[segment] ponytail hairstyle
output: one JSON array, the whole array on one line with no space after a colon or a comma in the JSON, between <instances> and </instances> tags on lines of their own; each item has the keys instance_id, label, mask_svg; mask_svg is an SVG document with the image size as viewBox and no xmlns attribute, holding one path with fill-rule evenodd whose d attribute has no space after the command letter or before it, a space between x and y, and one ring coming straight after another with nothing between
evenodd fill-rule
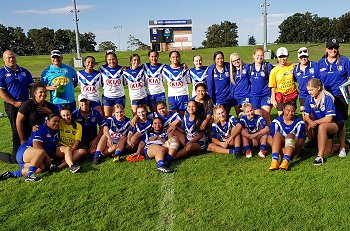
<instances>
[{"instance_id":1,"label":"ponytail hairstyle","mask_svg":"<svg viewBox=\"0 0 350 231\"><path fill-rule=\"evenodd\" d=\"M233 65L232 61L238 59L240 59L240 70L242 73L242 68L244 64L244 63L241 59L238 53L235 52L230 55L230 79L233 84L235 84L235 73L237 70L237 68Z\"/></svg>"},{"instance_id":2,"label":"ponytail hairstyle","mask_svg":"<svg viewBox=\"0 0 350 231\"><path fill-rule=\"evenodd\" d=\"M226 111L226 110L223 105L219 104L215 106L214 105L213 115L215 124L216 123L220 122L219 121L218 116L217 118L216 112L218 109L222 109Z\"/></svg>"},{"instance_id":3,"label":"ponytail hairstyle","mask_svg":"<svg viewBox=\"0 0 350 231\"><path fill-rule=\"evenodd\" d=\"M65 110L69 111L71 115L71 120L72 126L75 130L77 127L77 125L75 121L72 116L72 111L70 107L66 105L63 105L60 109L60 114L61 112L61 111L65 111ZM60 118L62 119L61 115Z\"/></svg>"},{"instance_id":4,"label":"ponytail hairstyle","mask_svg":"<svg viewBox=\"0 0 350 231\"><path fill-rule=\"evenodd\" d=\"M319 109L321 107L319 106L324 104L325 96L327 95L331 97L333 102L334 102L334 98L332 94L324 89L324 86L319 79L315 78L311 78L307 83L306 86L312 87L315 88L319 88L320 93L319 93L318 97L318 101L313 108L315 110Z\"/></svg>"}]
</instances>

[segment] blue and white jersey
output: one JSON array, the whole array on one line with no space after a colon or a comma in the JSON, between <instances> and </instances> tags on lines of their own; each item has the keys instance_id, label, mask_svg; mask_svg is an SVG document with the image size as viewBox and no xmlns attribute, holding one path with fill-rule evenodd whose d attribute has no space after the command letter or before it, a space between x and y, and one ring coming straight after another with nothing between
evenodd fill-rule
<instances>
[{"instance_id":1,"label":"blue and white jersey","mask_svg":"<svg viewBox=\"0 0 350 231\"><path fill-rule=\"evenodd\" d=\"M315 121L316 120L323 118L327 116L333 116L332 121L334 122L343 120L341 114L337 113L335 107L334 102L334 98L333 98L329 95L325 94L323 102L320 102L320 104L318 108L316 108L316 103L313 97L310 96L310 95L306 98L305 103L305 109L304 113L307 115L313 115Z\"/></svg>"},{"instance_id":2,"label":"blue and white jersey","mask_svg":"<svg viewBox=\"0 0 350 231\"><path fill-rule=\"evenodd\" d=\"M159 146L163 145L163 142L160 140L154 140L152 141L148 140L152 137L157 136L160 138L164 138L162 139L168 140L168 136L166 131L163 131L159 133L153 131L153 129L151 129L151 130L143 134L141 138L141 141L145 142L145 146L144 149L147 149L150 145L154 144L161 145Z\"/></svg>"},{"instance_id":3,"label":"blue and white jersey","mask_svg":"<svg viewBox=\"0 0 350 231\"><path fill-rule=\"evenodd\" d=\"M232 86L230 79L230 64L226 62L224 64L224 68L223 72L220 72L216 69L215 64L213 64L207 68L207 76L206 81L208 89L208 92L213 101L214 104L223 104L228 103L230 102L232 98L231 93L231 84Z\"/></svg>"},{"instance_id":4,"label":"blue and white jersey","mask_svg":"<svg viewBox=\"0 0 350 231\"><path fill-rule=\"evenodd\" d=\"M29 86L33 84L33 79L31 74L27 69L17 66L16 70L14 71L13 71L9 68L5 66L1 69L0 70L0 89L4 90L11 98L17 101L23 102L28 100L29 98Z\"/></svg>"},{"instance_id":5,"label":"blue and white jersey","mask_svg":"<svg viewBox=\"0 0 350 231\"><path fill-rule=\"evenodd\" d=\"M263 62L260 66L258 70L256 68L254 63L250 65L250 73L251 91L251 95L257 97L271 96L271 91L269 87L268 86L269 79L269 75L272 69L273 69L273 65L269 63Z\"/></svg>"},{"instance_id":6,"label":"blue and white jersey","mask_svg":"<svg viewBox=\"0 0 350 231\"><path fill-rule=\"evenodd\" d=\"M95 110L97 109L90 108L89 116L86 118L81 114L80 109L73 111L72 116L73 120L74 120L82 125L82 140L87 140L89 141L94 139L97 135L98 134L97 129L98 126L102 126L104 122L104 120L102 116L99 111Z\"/></svg>"},{"instance_id":7,"label":"blue and white jersey","mask_svg":"<svg viewBox=\"0 0 350 231\"><path fill-rule=\"evenodd\" d=\"M103 94L105 97L112 98L119 98L124 96L125 95L124 90L124 83L122 75L123 74L122 67L118 65L118 66L114 68L110 68L107 64L100 66L99 71L101 72L103 89Z\"/></svg>"},{"instance_id":8,"label":"blue and white jersey","mask_svg":"<svg viewBox=\"0 0 350 231\"><path fill-rule=\"evenodd\" d=\"M222 126L220 121L217 123L214 122L212 125L212 129L211 138L215 138L219 140L220 141L226 141L230 136L232 128L233 128L238 124L238 120L233 116L227 115L226 121L224 125L223 124Z\"/></svg>"},{"instance_id":9,"label":"blue and white jersey","mask_svg":"<svg viewBox=\"0 0 350 231\"><path fill-rule=\"evenodd\" d=\"M263 129L267 126L268 126L266 121L262 116L255 114L254 115L254 116L252 120L250 120L245 114L244 116L240 118L240 122L243 128L243 129L247 128L249 133L252 134L256 133L257 132L262 129Z\"/></svg>"},{"instance_id":10,"label":"blue and white jersey","mask_svg":"<svg viewBox=\"0 0 350 231\"><path fill-rule=\"evenodd\" d=\"M206 85L207 70L207 66L201 66L201 68L200 69L192 68L189 70L190 78L191 81L193 86L192 95L192 97L196 95L195 90L195 86L199 83L205 83Z\"/></svg>"},{"instance_id":11,"label":"blue and white jersey","mask_svg":"<svg viewBox=\"0 0 350 231\"><path fill-rule=\"evenodd\" d=\"M111 136L114 141L118 141L122 136L127 136L127 135L131 128L130 121L130 119L124 116L124 120L122 121L117 120L114 116L111 116L107 118L104 123L103 126L107 126L109 128L109 132Z\"/></svg>"},{"instance_id":12,"label":"blue and white jersey","mask_svg":"<svg viewBox=\"0 0 350 231\"><path fill-rule=\"evenodd\" d=\"M181 117L179 113L170 111L168 115L167 116L163 116L156 112L155 112L148 114L148 118L152 119L157 117L162 119L164 123L163 125L164 129L168 129L169 128L169 124L175 121L176 120L181 120Z\"/></svg>"},{"instance_id":13,"label":"blue and white jersey","mask_svg":"<svg viewBox=\"0 0 350 231\"><path fill-rule=\"evenodd\" d=\"M242 67L242 70L236 70L234 77L235 81L235 83L231 89L233 98L237 99L248 98L250 94L250 68L249 64L247 64Z\"/></svg>"},{"instance_id":14,"label":"blue and white jersey","mask_svg":"<svg viewBox=\"0 0 350 231\"><path fill-rule=\"evenodd\" d=\"M305 139L305 132L306 132L305 128L305 124L303 120L298 117L294 120L292 124L288 125L287 125L284 123L283 114L272 121L272 123L270 127L270 132L271 133L268 135L273 137L276 132L278 132L284 137L291 133L295 135L296 138L301 139L299 138Z\"/></svg>"},{"instance_id":15,"label":"blue and white jersey","mask_svg":"<svg viewBox=\"0 0 350 231\"><path fill-rule=\"evenodd\" d=\"M169 65L165 65L162 71L162 76L167 80L168 86L168 96L182 96L187 95L189 94L188 87L188 83L190 83L189 76L189 71L184 69L181 67L174 69L170 66Z\"/></svg>"},{"instance_id":16,"label":"blue and white jersey","mask_svg":"<svg viewBox=\"0 0 350 231\"><path fill-rule=\"evenodd\" d=\"M306 87L308 81L312 78L318 78L318 74L319 70L317 62L309 61L309 63L305 69L304 71L300 69L300 64L296 65L293 71L293 75L295 76L298 83L299 94L299 98L303 98L305 99L309 94Z\"/></svg>"},{"instance_id":17,"label":"blue and white jersey","mask_svg":"<svg viewBox=\"0 0 350 231\"><path fill-rule=\"evenodd\" d=\"M164 64L159 64L159 63L155 66L153 66L149 63L145 63L144 65L143 63L144 72L146 80L146 86L147 94L150 95L154 95L162 93L166 92L165 91L163 83L163 78L162 74L161 74L164 67Z\"/></svg>"},{"instance_id":18,"label":"blue and white jersey","mask_svg":"<svg viewBox=\"0 0 350 231\"><path fill-rule=\"evenodd\" d=\"M319 78L324 85L325 89L331 93L335 96L341 96L342 94L339 88L339 87L347 81L349 76L350 76L350 63L347 57L343 56L340 56L340 64L338 68L338 61L331 63L326 59L328 58L323 58L318 62L319 74Z\"/></svg>"},{"instance_id":19,"label":"blue and white jersey","mask_svg":"<svg viewBox=\"0 0 350 231\"><path fill-rule=\"evenodd\" d=\"M21 145L25 145L27 147L33 147L33 141L37 141L41 142L41 145L45 151L50 157L54 156L56 152L56 148L58 144L59 136L59 130L52 130L48 128L46 124L40 124L42 125L38 125L38 127L37 131L33 131L28 141Z\"/></svg>"},{"instance_id":20,"label":"blue and white jersey","mask_svg":"<svg viewBox=\"0 0 350 231\"><path fill-rule=\"evenodd\" d=\"M57 67L52 64L44 70L41 75L41 84L51 86L57 85L64 86L64 91L62 92L50 91L50 102L54 104L62 104L75 102L74 87L77 83L76 72L73 68L63 63L61 67Z\"/></svg>"},{"instance_id":21,"label":"blue and white jersey","mask_svg":"<svg viewBox=\"0 0 350 231\"><path fill-rule=\"evenodd\" d=\"M190 141L199 134L197 130L196 132L195 125L195 120L191 121L189 117L191 116L188 113L183 117L181 126L185 133L186 139L186 141ZM197 142L200 144L201 148L204 148L206 143L206 138L204 134L203 133L203 137Z\"/></svg>"},{"instance_id":22,"label":"blue and white jersey","mask_svg":"<svg viewBox=\"0 0 350 231\"><path fill-rule=\"evenodd\" d=\"M98 102L100 101L100 98L99 89L101 85L101 74L99 71L93 70L93 72L92 73L88 73L84 70L79 70L81 71L77 71L78 84L80 84L81 92L81 94L83 94L87 96L88 100Z\"/></svg>"},{"instance_id":23,"label":"blue and white jersey","mask_svg":"<svg viewBox=\"0 0 350 231\"><path fill-rule=\"evenodd\" d=\"M147 119L146 122L143 122L138 120L135 125L135 127L133 127L133 133L139 132L142 135L147 132L151 130L152 128L152 121L149 119Z\"/></svg>"},{"instance_id":24,"label":"blue and white jersey","mask_svg":"<svg viewBox=\"0 0 350 231\"><path fill-rule=\"evenodd\" d=\"M126 81L128 85L129 91L130 100L137 100L142 99L147 97L147 94L145 86L145 79L144 70L142 67L138 67L134 70L128 67L123 73L123 76Z\"/></svg>"}]
</instances>

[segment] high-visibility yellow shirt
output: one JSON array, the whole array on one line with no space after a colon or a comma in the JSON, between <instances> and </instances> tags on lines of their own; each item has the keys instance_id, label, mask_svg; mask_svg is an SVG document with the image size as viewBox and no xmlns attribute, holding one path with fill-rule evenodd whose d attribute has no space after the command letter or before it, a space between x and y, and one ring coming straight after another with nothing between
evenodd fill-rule
<instances>
[{"instance_id":1,"label":"high-visibility yellow shirt","mask_svg":"<svg viewBox=\"0 0 350 231\"><path fill-rule=\"evenodd\" d=\"M76 124L76 129L74 129L72 125L70 125L66 124L61 118L59 128L60 132L59 145L68 146L68 147L72 147L75 142L75 140L77 140L81 141L82 133L82 128L81 124L77 123Z\"/></svg>"},{"instance_id":2,"label":"high-visibility yellow shirt","mask_svg":"<svg viewBox=\"0 0 350 231\"><path fill-rule=\"evenodd\" d=\"M276 93L280 91L283 95L287 95L293 93L297 88L295 83L295 79L293 74L293 70L295 66L294 64L288 64L287 66L283 67L276 66L271 70L269 78L269 87L272 88L276 88Z\"/></svg>"}]
</instances>

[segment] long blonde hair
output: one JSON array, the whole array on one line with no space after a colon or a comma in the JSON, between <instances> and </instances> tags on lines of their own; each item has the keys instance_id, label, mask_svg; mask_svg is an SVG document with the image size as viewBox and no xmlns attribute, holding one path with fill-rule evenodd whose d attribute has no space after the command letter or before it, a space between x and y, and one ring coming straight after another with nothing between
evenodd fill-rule
<instances>
[{"instance_id":1,"label":"long blonde hair","mask_svg":"<svg viewBox=\"0 0 350 231\"><path fill-rule=\"evenodd\" d=\"M317 101L314 107L315 111L321 107L319 106L324 104L325 96L327 95L331 97L333 102L334 102L334 98L331 94L331 93L325 90L324 87L324 86L319 79L315 78L311 78L307 83L306 86L312 87L314 88L318 88L318 86L320 90L319 90L320 92L318 96L318 103Z\"/></svg>"},{"instance_id":2,"label":"long blonde hair","mask_svg":"<svg viewBox=\"0 0 350 231\"><path fill-rule=\"evenodd\" d=\"M240 57L238 53L235 52L230 55L230 79L233 84L235 84L235 76L236 68L232 63L233 60L236 60L233 58L240 59L240 69L242 72L242 68L244 64L244 63Z\"/></svg>"}]
</instances>

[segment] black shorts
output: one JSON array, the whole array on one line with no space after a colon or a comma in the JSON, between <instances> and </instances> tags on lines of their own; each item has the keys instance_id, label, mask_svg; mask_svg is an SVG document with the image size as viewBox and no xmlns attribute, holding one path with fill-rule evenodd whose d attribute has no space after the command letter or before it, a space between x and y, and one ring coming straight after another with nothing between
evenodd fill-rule
<instances>
[{"instance_id":1,"label":"black shorts","mask_svg":"<svg viewBox=\"0 0 350 231\"><path fill-rule=\"evenodd\" d=\"M339 132L343 129L344 125L344 121L335 121L337 122L333 122L337 125L338 129L338 133ZM336 134L337 133L332 133L334 134L327 134L327 138L330 139L334 139L334 138Z\"/></svg>"},{"instance_id":2,"label":"black shorts","mask_svg":"<svg viewBox=\"0 0 350 231\"><path fill-rule=\"evenodd\" d=\"M301 107L304 107L305 101L307 99L303 98L299 98L299 102L300 108L301 110ZM302 112L304 111L299 110Z\"/></svg>"},{"instance_id":3,"label":"black shorts","mask_svg":"<svg viewBox=\"0 0 350 231\"><path fill-rule=\"evenodd\" d=\"M339 96L334 96L335 100L334 102L336 111L342 115L344 120L347 120L348 118L348 105L345 100L343 96L341 95Z\"/></svg>"}]
</instances>

